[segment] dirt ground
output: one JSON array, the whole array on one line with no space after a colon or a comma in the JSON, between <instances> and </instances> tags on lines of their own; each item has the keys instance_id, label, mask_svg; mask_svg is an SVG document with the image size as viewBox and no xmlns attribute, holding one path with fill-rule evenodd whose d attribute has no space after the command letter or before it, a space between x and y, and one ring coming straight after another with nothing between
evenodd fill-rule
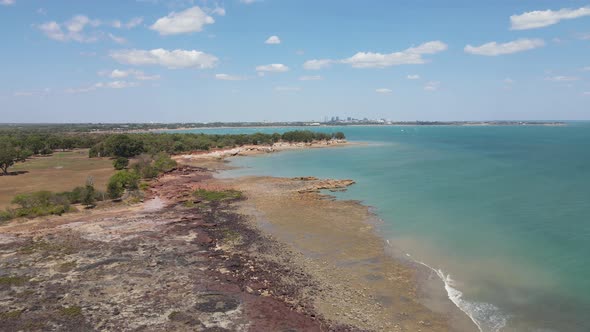
<instances>
[{"instance_id":1,"label":"dirt ground","mask_svg":"<svg viewBox=\"0 0 590 332\"><path fill-rule=\"evenodd\" d=\"M43 190L47 190L55 192L68 191L78 186L83 186L89 176L93 178L95 186L98 190L105 191L108 180L115 172L110 159L106 158L88 158L88 149L82 149L73 151L57 152L50 156L32 158L23 163L17 163L8 170L16 175L0 176L0 210L8 207L14 196L18 194Z\"/></svg>"}]
</instances>

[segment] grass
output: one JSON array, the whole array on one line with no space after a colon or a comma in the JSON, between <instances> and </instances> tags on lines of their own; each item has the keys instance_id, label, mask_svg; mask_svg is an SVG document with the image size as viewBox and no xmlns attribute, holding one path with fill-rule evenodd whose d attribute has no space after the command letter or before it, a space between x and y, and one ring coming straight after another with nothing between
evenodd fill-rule
<instances>
[{"instance_id":1,"label":"grass","mask_svg":"<svg viewBox=\"0 0 590 332\"><path fill-rule=\"evenodd\" d=\"M72 270L77 266L76 262L72 262L74 261L70 262L67 262L59 265L58 267L58 271L63 273L68 272Z\"/></svg>"},{"instance_id":2,"label":"grass","mask_svg":"<svg viewBox=\"0 0 590 332\"><path fill-rule=\"evenodd\" d=\"M71 318L73 318L78 317L82 315L82 308L78 306L71 306L69 307L64 307L60 308L60 313L64 316Z\"/></svg>"},{"instance_id":3,"label":"grass","mask_svg":"<svg viewBox=\"0 0 590 332\"><path fill-rule=\"evenodd\" d=\"M18 276L1 276L0 279L0 285L16 286L20 286L27 282L29 278Z\"/></svg>"},{"instance_id":4,"label":"grass","mask_svg":"<svg viewBox=\"0 0 590 332\"><path fill-rule=\"evenodd\" d=\"M199 189L194 192L194 195L206 201L213 202L221 201L225 200L238 199L242 197L242 193L236 190L232 190L212 191L204 189Z\"/></svg>"},{"instance_id":5,"label":"grass","mask_svg":"<svg viewBox=\"0 0 590 332\"><path fill-rule=\"evenodd\" d=\"M54 192L70 191L75 187L84 185L88 176L92 176L97 190L105 191L108 180L115 173L110 158L88 158L88 150L83 149L74 151L56 152L50 156L32 158L23 163L18 163L9 169L10 172L27 172L23 174L8 176L0 176L0 210L10 206L11 199L18 194L47 190Z\"/></svg>"},{"instance_id":6,"label":"grass","mask_svg":"<svg viewBox=\"0 0 590 332\"><path fill-rule=\"evenodd\" d=\"M0 314L0 320L18 319L21 315L23 311L24 310L12 310L14 311L2 312Z\"/></svg>"}]
</instances>

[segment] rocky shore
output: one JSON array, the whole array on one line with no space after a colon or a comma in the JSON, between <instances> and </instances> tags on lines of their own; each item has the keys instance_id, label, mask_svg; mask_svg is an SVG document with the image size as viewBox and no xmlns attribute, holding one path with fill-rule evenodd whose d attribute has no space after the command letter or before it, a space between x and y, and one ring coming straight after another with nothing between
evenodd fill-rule
<instances>
[{"instance_id":1,"label":"rocky shore","mask_svg":"<svg viewBox=\"0 0 590 332\"><path fill-rule=\"evenodd\" d=\"M147 189L145 203L128 206L112 206L63 216L16 221L0 227L0 331L308 331L474 331L473 326L451 305L435 312L421 303L416 279L433 277L418 274L415 269L395 261L385 253L382 240L376 235L368 208L356 202L332 200L321 190L344 190L355 181L322 179L311 177L288 179L261 177L218 180L212 176L217 166L225 168L225 163L203 159L202 167L194 167L200 160L189 160L193 166L182 166L163 175ZM221 191L237 190L242 194L223 199L209 201L194 195L195 190Z\"/></svg>"}]
</instances>

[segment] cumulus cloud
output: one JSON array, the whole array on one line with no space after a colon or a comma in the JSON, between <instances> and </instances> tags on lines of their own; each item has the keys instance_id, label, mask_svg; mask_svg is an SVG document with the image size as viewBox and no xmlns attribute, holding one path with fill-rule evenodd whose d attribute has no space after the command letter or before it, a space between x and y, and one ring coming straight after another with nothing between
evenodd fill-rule
<instances>
[{"instance_id":1,"label":"cumulus cloud","mask_svg":"<svg viewBox=\"0 0 590 332\"><path fill-rule=\"evenodd\" d=\"M301 81L305 81L322 80L323 78L324 77L317 75L313 75L315 76L302 76L298 79Z\"/></svg>"},{"instance_id":2,"label":"cumulus cloud","mask_svg":"<svg viewBox=\"0 0 590 332\"><path fill-rule=\"evenodd\" d=\"M13 5L17 2L14 0L0 0L0 5L8 6Z\"/></svg>"},{"instance_id":3,"label":"cumulus cloud","mask_svg":"<svg viewBox=\"0 0 590 332\"><path fill-rule=\"evenodd\" d=\"M269 64L267 65L261 65L256 67L256 71L259 72L285 72L289 71L289 68L283 64Z\"/></svg>"},{"instance_id":4,"label":"cumulus cloud","mask_svg":"<svg viewBox=\"0 0 590 332\"><path fill-rule=\"evenodd\" d=\"M212 17L206 14L200 7L196 6L180 12L173 12L168 15L157 20L150 28L160 33L160 35L169 35L187 33L202 31L203 27L208 24L212 24L216 21Z\"/></svg>"},{"instance_id":5,"label":"cumulus cloud","mask_svg":"<svg viewBox=\"0 0 590 332\"><path fill-rule=\"evenodd\" d=\"M411 75L407 75L407 79L412 80L416 80L420 79L420 76L415 74Z\"/></svg>"},{"instance_id":6,"label":"cumulus cloud","mask_svg":"<svg viewBox=\"0 0 590 332\"><path fill-rule=\"evenodd\" d=\"M579 78L578 77L570 76L555 76L551 77L547 77L544 79L548 81L559 82L570 82L579 80Z\"/></svg>"},{"instance_id":7,"label":"cumulus cloud","mask_svg":"<svg viewBox=\"0 0 590 332\"><path fill-rule=\"evenodd\" d=\"M117 20L107 23L97 19L92 19L84 15L76 15L66 22L60 23L53 21L44 23L38 26L39 30L51 39L63 42L71 41L82 42L95 42L105 34L95 29L89 32L85 31L88 27L95 28L102 26L109 26L113 28L132 28L138 25L142 22L143 18L134 18L126 23L122 23ZM124 43L125 39L109 33L108 37L112 40L118 43Z\"/></svg>"},{"instance_id":8,"label":"cumulus cloud","mask_svg":"<svg viewBox=\"0 0 590 332\"><path fill-rule=\"evenodd\" d=\"M272 36L270 36L265 42L265 44L280 44L281 42L280 38L278 36L274 35Z\"/></svg>"},{"instance_id":9,"label":"cumulus cloud","mask_svg":"<svg viewBox=\"0 0 590 332\"><path fill-rule=\"evenodd\" d=\"M237 81L246 80L246 78L241 76L232 75L226 74L216 74L215 77L218 80L233 81Z\"/></svg>"},{"instance_id":10,"label":"cumulus cloud","mask_svg":"<svg viewBox=\"0 0 590 332\"><path fill-rule=\"evenodd\" d=\"M76 15L68 21L61 24L54 21L47 22L37 27L45 34L45 35L51 39L64 42L68 41L87 42L93 42L99 39L96 35L89 35L84 33L84 29L88 26L97 27L101 24L100 20L91 19L83 15Z\"/></svg>"},{"instance_id":11,"label":"cumulus cloud","mask_svg":"<svg viewBox=\"0 0 590 332\"><path fill-rule=\"evenodd\" d=\"M312 59L314 60L309 60L304 63L303 65L304 69L309 70L318 70L331 66L332 63L334 63L334 60L328 59Z\"/></svg>"},{"instance_id":12,"label":"cumulus cloud","mask_svg":"<svg viewBox=\"0 0 590 332\"><path fill-rule=\"evenodd\" d=\"M370 52L359 52L348 58L337 60L330 59L310 60L304 63L304 68L310 70L316 70L324 68L334 63L348 64L354 68L384 68L394 66L410 64L422 64L427 62L423 55L435 54L447 50L448 46L444 43L440 41L431 41L422 44L416 47L411 47L405 50L386 54Z\"/></svg>"},{"instance_id":13,"label":"cumulus cloud","mask_svg":"<svg viewBox=\"0 0 590 332\"><path fill-rule=\"evenodd\" d=\"M125 38L113 35L114 34L110 33L108 35L110 39L114 42L118 44L124 44L128 41Z\"/></svg>"},{"instance_id":14,"label":"cumulus cloud","mask_svg":"<svg viewBox=\"0 0 590 332\"><path fill-rule=\"evenodd\" d=\"M522 30L540 28L556 24L563 20L573 19L586 16L590 16L590 7L581 7L583 8L574 9L566 8L555 11L551 10L547 10L526 12L519 15L512 15L510 18L512 30Z\"/></svg>"},{"instance_id":15,"label":"cumulus cloud","mask_svg":"<svg viewBox=\"0 0 590 332\"><path fill-rule=\"evenodd\" d=\"M120 89L134 87L138 86L138 82L120 81L111 81L113 82L99 83L95 84L96 89L97 88L105 88Z\"/></svg>"},{"instance_id":16,"label":"cumulus cloud","mask_svg":"<svg viewBox=\"0 0 590 332\"><path fill-rule=\"evenodd\" d=\"M499 44L496 42L491 42L478 46L467 45L464 49L465 52L471 54L489 56L495 56L515 53L530 50L544 46L545 42L541 39L519 39L511 42Z\"/></svg>"},{"instance_id":17,"label":"cumulus cloud","mask_svg":"<svg viewBox=\"0 0 590 332\"><path fill-rule=\"evenodd\" d=\"M144 81L147 80L155 80L160 79L160 75L146 75L143 71L130 69L131 70L123 70L115 69L111 71L102 71L98 73L101 76L107 76L114 79L118 79L130 77L134 77L135 79Z\"/></svg>"},{"instance_id":18,"label":"cumulus cloud","mask_svg":"<svg viewBox=\"0 0 590 332\"><path fill-rule=\"evenodd\" d=\"M133 82L127 81L117 80L115 81L105 82L101 82L91 85L82 87L70 88L65 89L64 92L70 94L74 94L85 93L93 91L100 89L119 89L130 88L139 86L139 82Z\"/></svg>"},{"instance_id":19,"label":"cumulus cloud","mask_svg":"<svg viewBox=\"0 0 590 332\"><path fill-rule=\"evenodd\" d=\"M391 94L392 92L392 90L388 88L379 88L375 90L377 93L382 94Z\"/></svg>"},{"instance_id":20,"label":"cumulus cloud","mask_svg":"<svg viewBox=\"0 0 590 332\"><path fill-rule=\"evenodd\" d=\"M139 66L146 65L158 65L172 69L189 68L206 69L215 67L219 59L213 55L194 50L183 50L179 49L173 50L159 49L149 50L125 50L113 51L109 54L112 58L120 63Z\"/></svg>"},{"instance_id":21,"label":"cumulus cloud","mask_svg":"<svg viewBox=\"0 0 590 332\"><path fill-rule=\"evenodd\" d=\"M424 90L429 91L437 91L440 87L440 82L436 81L430 81L426 83L424 87Z\"/></svg>"}]
</instances>

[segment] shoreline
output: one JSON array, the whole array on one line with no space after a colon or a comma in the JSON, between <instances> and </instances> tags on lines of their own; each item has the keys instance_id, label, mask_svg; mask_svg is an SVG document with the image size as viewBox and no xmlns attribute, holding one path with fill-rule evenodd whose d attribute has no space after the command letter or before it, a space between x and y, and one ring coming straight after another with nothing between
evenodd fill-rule
<instances>
[{"instance_id":1,"label":"shoreline","mask_svg":"<svg viewBox=\"0 0 590 332\"><path fill-rule=\"evenodd\" d=\"M448 320L450 328L455 331L480 331L481 327L475 318L457 303L451 296L448 283L441 271L436 270L420 262L405 256L388 253L388 258L396 264L414 271L415 275L412 279L416 292L421 294L415 298L419 302L426 303L434 315L442 315ZM300 193L315 195L311 201L327 201L336 204L340 203L366 210L366 216L360 222L370 229L374 237L372 241L384 252L393 249L388 240L384 238L378 229L375 220L381 220L370 208L357 201L345 201L337 200L332 196L322 194L313 189L296 190ZM222 178L232 186L238 184L239 189L248 192L253 183L244 185L241 181L260 181L272 183L278 181L311 181L320 180L312 177L291 179L264 176L251 176L253 177ZM250 205L250 217L256 219L259 227L273 235L278 231L271 226L273 222L259 215L266 213L258 205L255 209ZM347 181L345 186L332 188L319 185L319 189L333 189L337 191L346 190L346 186L355 183L351 180L340 180ZM260 197L271 191L271 187L252 192L248 197L256 196ZM284 235L281 241L293 244L294 229L291 229L286 236ZM291 218L287 217L286 223L294 221L288 219L299 219L296 211ZM281 205L287 206L293 203L292 199ZM297 212L310 207L302 206ZM306 252L305 248L299 247L300 252ZM248 211L240 210L247 215ZM257 155L261 153L255 153L247 155Z\"/></svg>"}]
</instances>

